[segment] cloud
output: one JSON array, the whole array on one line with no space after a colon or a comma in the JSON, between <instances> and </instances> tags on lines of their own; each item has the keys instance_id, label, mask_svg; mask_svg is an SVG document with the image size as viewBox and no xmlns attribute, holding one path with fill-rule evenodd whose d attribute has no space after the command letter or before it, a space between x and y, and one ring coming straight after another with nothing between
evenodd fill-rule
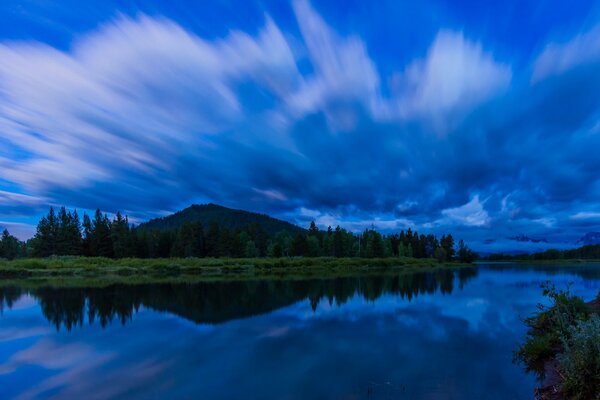
<instances>
[{"instance_id":1,"label":"cloud","mask_svg":"<svg viewBox=\"0 0 600 400\"><path fill-rule=\"evenodd\" d=\"M390 232L408 227L435 232L452 231L467 239L479 239L491 230L503 237L520 234L555 239L580 237L588 230L597 230L597 219L584 217L600 205L600 159L589 150L600 146L598 123L600 112L600 75L594 63L597 29L546 49L538 59L513 64L494 53L494 45L454 28L432 31L432 41L407 54L383 54L376 42L372 48L359 28L350 35L334 28L336 21L326 21L308 1L298 0L291 5L294 19L282 28L267 14L251 34L237 30L209 38L178 22L157 16L120 17L76 37L71 46L61 49L39 42L0 42L0 219L7 221L38 213L48 205L66 205L80 209L124 210L137 221L199 202L212 202L271 214L305 225L313 218L322 226L339 224L355 231L374 225ZM543 79L532 86L530 64ZM389 58L402 60L402 64L390 66Z\"/></svg>"},{"instance_id":2,"label":"cloud","mask_svg":"<svg viewBox=\"0 0 600 400\"><path fill-rule=\"evenodd\" d=\"M355 129L357 116L351 108L345 107L339 103L361 103L367 109L376 107L376 102L379 95L379 83L380 79L374 62L370 59L365 44L357 37L340 38L321 18L312 8L307 0L296 0L293 4L299 27L308 52L308 56L314 69L314 74L306 77L300 90L292 95L288 101L293 111L299 116L319 111L324 111L333 129Z\"/></svg>"},{"instance_id":3,"label":"cloud","mask_svg":"<svg viewBox=\"0 0 600 400\"><path fill-rule=\"evenodd\" d=\"M199 157L210 148L207 137L230 129L243 119L244 113L234 87L240 79L252 79L275 96L285 91L297 79L293 57L281 33L270 19L255 39L241 32L233 32L225 39L210 43L191 34L172 22L143 16L136 20L122 18L79 40L67 54L41 44L16 43L0 45L0 78L3 100L0 106L0 124L4 133L4 139L28 154L26 159L0 158L0 178L15 182L30 192L43 192L53 188L75 189L113 180L118 176L126 184L138 185L150 176L176 175L179 157L192 156Z\"/></svg>"},{"instance_id":4,"label":"cloud","mask_svg":"<svg viewBox=\"0 0 600 400\"><path fill-rule=\"evenodd\" d=\"M585 211L587 212L581 211L571 216L571 219L576 220L600 220L600 212L593 212Z\"/></svg>"},{"instance_id":5,"label":"cloud","mask_svg":"<svg viewBox=\"0 0 600 400\"><path fill-rule=\"evenodd\" d=\"M557 75L563 73L581 65L600 61L600 24L588 32L580 34L564 43L549 43L535 61L533 69L532 81L536 82L553 75Z\"/></svg>"},{"instance_id":6,"label":"cloud","mask_svg":"<svg viewBox=\"0 0 600 400\"><path fill-rule=\"evenodd\" d=\"M408 116L415 114L427 116L450 112L472 106L487 99L508 87L511 81L512 75L511 66L496 61L491 53L485 52L480 43L472 42L466 39L462 33L447 31L439 31L425 58L414 62L406 69L404 76L399 79L406 92L400 101L401 113Z\"/></svg>"},{"instance_id":7,"label":"cloud","mask_svg":"<svg viewBox=\"0 0 600 400\"><path fill-rule=\"evenodd\" d=\"M478 194L467 203L459 207L451 208L443 210L441 213L451 221L459 223L468 226L473 226L477 227L486 226L490 224L490 218L482 203L480 202Z\"/></svg>"}]
</instances>

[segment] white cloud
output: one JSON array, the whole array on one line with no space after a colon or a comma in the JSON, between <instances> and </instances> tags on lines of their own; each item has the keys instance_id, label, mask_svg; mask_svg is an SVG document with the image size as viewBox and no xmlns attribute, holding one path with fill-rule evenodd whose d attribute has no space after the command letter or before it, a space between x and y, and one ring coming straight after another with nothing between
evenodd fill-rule
<instances>
[{"instance_id":1,"label":"white cloud","mask_svg":"<svg viewBox=\"0 0 600 400\"><path fill-rule=\"evenodd\" d=\"M263 189L253 188L254 192L258 193L261 197L262 200L270 200L283 201L287 201L287 198L284 193L281 192L273 189Z\"/></svg>"},{"instance_id":2,"label":"white cloud","mask_svg":"<svg viewBox=\"0 0 600 400\"><path fill-rule=\"evenodd\" d=\"M535 61L533 70L532 81L535 82L553 75L557 75L565 72L580 65L600 60L600 24L590 31L576 36L565 43L549 43Z\"/></svg>"},{"instance_id":3,"label":"white cloud","mask_svg":"<svg viewBox=\"0 0 600 400\"><path fill-rule=\"evenodd\" d=\"M585 220L596 219L600 219L600 212L579 212L575 214L573 214L570 218L570 219L577 220Z\"/></svg>"},{"instance_id":4,"label":"white cloud","mask_svg":"<svg viewBox=\"0 0 600 400\"><path fill-rule=\"evenodd\" d=\"M69 51L61 51L40 43L0 43L0 130L3 136L0 151L0 180L6 180L31 195L48 198L48 203L65 203L61 190L73 207L95 207L94 202L107 198L106 203L120 207L131 198L136 200L131 209L169 209L195 198L242 204L255 198L286 202L290 208L304 204L314 208L330 189L331 180L319 178L325 173L335 177L353 176L353 182L364 179L366 188L382 185L375 192L398 193L397 200L403 200L397 188L420 175L418 157L428 157L419 136L407 141L395 132L404 132L408 122L451 118L494 96L511 83L511 66L499 63L478 43L467 40L461 33L439 32L424 58L413 62L401 76L402 87L383 97L380 76L363 40L356 35L342 36L324 22L306 0L296 0L294 8L302 39L306 53L292 51L286 38L269 17L256 35L233 31L222 39L206 40L171 21L143 16L136 19L121 18L78 39ZM325 137L333 131L356 128L358 121L374 129L354 129L352 141L306 142L292 134L293 124L311 113L324 113L331 129L307 123ZM381 229L399 229L413 224L409 221L389 215L377 220L338 221L345 216L300 213L305 217L320 218L320 224L342 225L353 230L362 230L373 223ZM301 179L308 177L302 190L291 190L274 174L296 162ZM378 193L360 198L349 195L335 201L367 208ZM329 165L337 152L356 159L355 165ZM393 177L381 183L385 170L398 167L402 185ZM310 62L310 73L300 74L297 62ZM268 160L274 141L285 150ZM400 204L397 210L409 212L414 204L409 201ZM357 155L346 144L367 147ZM432 155L436 153L436 143L428 143ZM79 194L85 199L80 202L70 200ZM262 111L261 95L268 97ZM26 157L10 157L14 147L15 153ZM465 221L478 226L478 219Z\"/></svg>"},{"instance_id":5,"label":"white cloud","mask_svg":"<svg viewBox=\"0 0 600 400\"><path fill-rule=\"evenodd\" d=\"M375 65L369 56L365 44L357 37L340 37L330 28L312 8L307 0L296 0L293 4L298 23L307 49L309 58L315 70L314 75L306 78L300 90L289 98L290 107L297 115L324 110L333 128L351 129L357 121L350 107L335 107L336 102L350 104L354 102L363 104L368 110L373 109L375 100L379 97L379 77Z\"/></svg>"},{"instance_id":6,"label":"white cloud","mask_svg":"<svg viewBox=\"0 0 600 400\"><path fill-rule=\"evenodd\" d=\"M439 31L425 58L414 62L406 69L404 76L399 79L403 93L400 100L401 114L405 116L420 115L435 115L467 108L487 99L508 87L512 77L511 67L506 64L499 63L493 58L492 54L484 51L479 43L469 41L464 38L463 34L449 31Z\"/></svg>"},{"instance_id":7,"label":"white cloud","mask_svg":"<svg viewBox=\"0 0 600 400\"><path fill-rule=\"evenodd\" d=\"M478 227L487 226L490 222L490 218L482 203L480 202L478 194L467 203L459 207L446 209L441 212L446 217L449 222L456 223L467 226Z\"/></svg>"},{"instance_id":8,"label":"white cloud","mask_svg":"<svg viewBox=\"0 0 600 400\"><path fill-rule=\"evenodd\" d=\"M314 210L303 207L301 207L298 211L301 216L305 217L314 218L319 216L320 214L321 213L317 210Z\"/></svg>"},{"instance_id":9,"label":"white cloud","mask_svg":"<svg viewBox=\"0 0 600 400\"><path fill-rule=\"evenodd\" d=\"M113 179L118 169L148 175L160 171L168 173L171 169L170 160L202 147L204 135L219 133L245 120L245 111L235 91L235 85L244 79L256 82L275 96L283 95L296 85L299 77L293 56L282 34L269 18L256 38L241 32L233 32L223 40L209 41L200 38L169 21L142 16L135 20L123 18L105 26L76 42L71 51L65 53L42 44L14 43L0 44L0 129L4 133L2 138L30 155L25 159L0 158L0 178L14 182L33 192L56 187L78 188L94 182Z\"/></svg>"},{"instance_id":10,"label":"white cloud","mask_svg":"<svg viewBox=\"0 0 600 400\"><path fill-rule=\"evenodd\" d=\"M4 191L0 190L0 205L9 205L13 206L17 205L21 205L29 207L45 204L49 201L45 197L32 196L19 193Z\"/></svg>"}]
</instances>

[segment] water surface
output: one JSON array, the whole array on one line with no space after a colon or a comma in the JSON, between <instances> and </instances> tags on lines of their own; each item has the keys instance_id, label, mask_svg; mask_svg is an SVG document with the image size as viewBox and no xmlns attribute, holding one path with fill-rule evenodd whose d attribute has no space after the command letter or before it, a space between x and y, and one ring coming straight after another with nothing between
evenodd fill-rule
<instances>
[{"instance_id":1,"label":"water surface","mask_svg":"<svg viewBox=\"0 0 600 400\"><path fill-rule=\"evenodd\" d=\"M281 399L508 399L532 399L536 378L512 363L512 352L526 332L519 318L531 314L542 299L539 285L549 279L564 288L571 281L573 291L591 300L600 290L600 266L579 264L572 266L483 265L471 268L423 273L317 280L223 282L219 283L125 286L113 286L101 289L50 288L26 289L10 287L0 288L0 398L128 398Z\"/></svg>"}]
</instances>

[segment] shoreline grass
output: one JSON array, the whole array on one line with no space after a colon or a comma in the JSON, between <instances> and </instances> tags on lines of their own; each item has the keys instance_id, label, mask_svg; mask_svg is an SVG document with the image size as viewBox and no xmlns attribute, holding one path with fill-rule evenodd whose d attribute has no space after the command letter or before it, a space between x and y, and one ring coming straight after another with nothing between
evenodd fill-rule
<instances>
[{"instance_id":1,"label":"shoreline grass","mask_svg":"<svg viewBox=\"0 0 600 400\"><path fill-rule=\"evenodd\" d=\"M464 267L468 264L454 263L439 263L434 259L396 258L379 258L375 259L322 257L316 258L194 258L137 259L133 258L118 259L75 257L62 256L42 259L19 259L10 261L0 260L0 285L21 284L28 281L40 283L44 282L62 286L107 285L117 283L131 284L154 283L179 283L224 280L326 278L373 274L426 271L443 268Z\"/></svg>"}]
</instances>

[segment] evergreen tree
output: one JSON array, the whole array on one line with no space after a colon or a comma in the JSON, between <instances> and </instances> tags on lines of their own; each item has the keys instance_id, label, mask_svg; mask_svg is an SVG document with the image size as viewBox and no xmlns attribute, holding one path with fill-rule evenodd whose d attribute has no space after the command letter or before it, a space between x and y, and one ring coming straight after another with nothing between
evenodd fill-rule
<instances>
[{"instance_id":1,"label":"evergreen tree","mask_svg":"<svg viewBox=\"0 0 600 400\"><path fill-rule=\"evenodd\" d=\"M379 258L384 256L384 248L383 246L381 234L373 230L371 232L372 239L371 246L371 252L370 256L372 257Z\"/></svg>"},{"instance_id":2,"label":"evergreen tree","mask_svg":"<svg viewBox=\"0 0 600 400\"><path fill-rule=\"evenodd\" d=\"M307 256L310 257L318 257L321 255L321 251L318 239L316 236L310 235L307 239Z\"/></svg>"},{"instance_id":3,"label":"evergreen tree","mask_svg":"<svg viewBox=\"0 0 600 400\"><path fill-rule=\"evenodd\" d=\"M317 237L317 239L320 235L319 229L317 227L315 221L311 221L308 231L308 235L311 236Z\"/></svg>"},{"instance_id":4,"label":"evergreen tree","mask_svg":"<svg viewBox=\"0 0 600 400\"><path fill-rule=\"evenodd\" d=\"M58 226L57 229L56 252L57 255L81 255L82 251L82 242L81 227L78 215L76 211L72 213L67 211L65 207L61 207L58 212L57 221Z\"/></svg>"},{"instance_id":5,"label":"evergreen tree","mask_svg":"<svg viewBox=\"0 0 600 400\"><path fill-rule=\"evenodd\" d=\"M114 257L118 258L122 258L131 256L133 252L131 248L130 229L127 216L123 217L119 210L110 225L110 235L112 243Z\"/></svg>"},{"instance_id":6,"label":"evergreen tree","mask_svg":"<svg viewBox=\"0 0 600 400\"><path fill-rule=\"evenodd\" d=\"M477 254L475 253L465 245L464 241L461 239L459 242L459 249L458 253L459 261L465 263L470 263L476 260L477 256Z\"/></svg>"},{"instance_id":7,"label":"evergreen tree","mask_svg":"<svg viewBox=\"0 0 600 400\"><path fill-rule=\"evenodd\" d=\"M88 215L84 212L82 227L83 227L82 246L82 254L85 256L92 256L91 250L92 232L92 224L90 219Z\"/></svg>"},{"instance_id":8,"label":"evergreen tree","mask_svg":"<svg viewBox=\"0 0 600 400\"><path fill-rule=\"evenodd\" d=\"M46 257L58 254L57 247L57 243L59 228L58 220L52 206L50 209L47 216L43 217L38 224L34 238L33 245L33 252L36 257Z\"/></svg>"},{"instance_id":9,"label":"evergreen tree","mask_svg":"<svg viewBox=\"0 0 600 400\"><path fill-rule=\"evenodd\" d=\"M437 247L434 253L434 255L438 262L444 262L447 260L447 256L446 251L443 247Z\"/></svg>"},{"instance_id":10,"label":"evergreen tree","mask_svg":"<svg viewBox=\"0 0 600 400\"><path fill-rule=\"evenodd\" d=\"M400 241L398 245L398 256L401 257L405 257L406 255L406 251L404 243Z\"/></svg>"},{"instance_id":11,"label":"evergreen tree","mask_svg":"<svg viewBox=\"0 0 600 400\"><path fill-rule=\"evenodd\" d=\"M0 241L0 258L5 258L9 260L15 259L21 255L21 250L22 246L19 240L15 237L9 234L8 230L4 229Z\"/></svg>"},{"instance_id":12,"label":"evergreen tree","mask_svg":"<svg viewBox=\"0 0 600 400\"><path fill-rule=\"evenodd\" d=\"M207 256L212 257L219 257L219 248L220 228L217 222L213 221L209 225L208 230L205 237L206 250Z\"/></svg>"},{"instance_id":13,"label":"evergreen tree","mask_svg":"<svg viewBox=\"0 0 600 400\"><path fill-rule=\"evenodd\" d=\"M406 250L406 257L412 258L413 256L413 250L412 245L413 244L409 243Z\"/></svg>"},{"instance_id":14,"label":"evergreen tree","mask_svg":"<svg viewBox=\"0 0 600 400\"><path fill-rule=\"evenodd\" d=\"M92 222L90 246L90 253L92 256L107 257L113 257L114 255L113 244L111 236L111 224L107 215L101 213L100 209L97 209Z\"/></svg>"},{"instance_id":15,"label":"evergreen tree","mask_svg":"<svg viewBox=\"0 0 600 400\"><path fill-rule=\"evenodd\" d=\"M292 239L289 234L289 233L285 231L280 231L275 237L273 243L273 248L272 250L275 255L273 256L278 257L289 256L291 251L292 243Z\"/></svg>"},{"instance_id":16,"label":"evergreen tree","mask_svg":"<svg viewBox=\"0 0 600 400\"><path fill-rule=\"evenodd\" d=\"M311 221L308 232L308 235L317 239L319 246L319 254L323 253L322 252L323 244L323 236L316 225L315 221Z\"/></svg>"},{"instance_id":17,"label":"evergreen tree","mask_svg":"<svg viewBox=\"0 0 600 400\"><path fill-rule=\"evenodd\" d=\"M258 257L259 253L254 241L250 240L247 240L245 246L245 252L244 257L251 258L253 258Z\"/></svg>"},{"instance_id":18,"label":"evergreen tree","mask_svg":"<svg viewBox=\"0 0 600 400\"><path fill-rule=\"evenodd\" d=\"M290 251L292 256L308 256L308 247L307 240L305 235L301 233L297 233L292 242Z\"/></svg>"},{"instance_id":19,"label":"evergreen tree","mask_svg":"<svg viewBox=\"0 0 600 400\"><path fill-rule=\"evenodd\" d=\"M451 262L454 258L455 252L454 245L455 247L454 240L451 234L447 234L449 235L443 235L440 241L440 245L446 252L446 260Z\"/></svg>"},{"instance_id":20,"label":"evergreen tree","mask_svg":"<svg viewBox=\"0 0 600 400\"><path fill-rule=\"evenodd\" d=\"M344 255L344 235L342 229L338 226L337 226L333 235L332 252L334 257L343 257Z\"/></svg>"}]
</instances>

